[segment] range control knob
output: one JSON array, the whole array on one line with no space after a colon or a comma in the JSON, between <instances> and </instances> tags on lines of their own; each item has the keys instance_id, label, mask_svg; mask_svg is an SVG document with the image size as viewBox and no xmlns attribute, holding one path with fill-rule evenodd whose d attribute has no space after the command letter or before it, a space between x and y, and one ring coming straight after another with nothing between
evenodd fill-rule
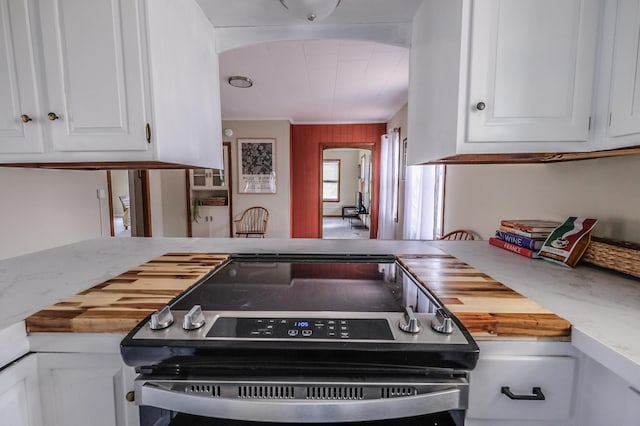
<instances>
[{"instance_id":1,"label":"range control knob","mask_svg":"<svg viewBox=\"0 0 640 426\"><path fill-rule=\"evenodd\" d=\"M174 322L173 316L168 305L165 306L151 315L150 324L150 328L153 330L159 330L164 329L170 326Z\"/></svg>"},{"instance_id":2,"label":"range control knob","mask_svg":"<svg viewBox=\"0 0 640 426\"><path fill-rule=\"evenodd\" d=\"M190 311L184 316L183 329L188 330L192 330L197 329L201 327L205 324L205 318L202 312L200 305L194 305Z\"/></svg>"},{"instance_id":3,"label":"range control knob","mask_svg":"<svg viewBox=\"0 0 640 426\"><path fill-rule=\"evenodd\" d=\"M419 333L421 329L421 325L413 310L412 306L407 306L405 309L404 322L399 322L399 327L402 331L413 334Z\"/></svg>"},{"instance_id":4,"label":"range control knob","mask_svg":"<svg viewBox=\"0 0 640 426\"><path fill-rule=\"evenodd\" d=\"M440 333L447 334L451 334L453 331L453 323L451 317L441 308L436 310L434 318L432 319L431 326L432 329Z\"/></svg>"}]
</instances>

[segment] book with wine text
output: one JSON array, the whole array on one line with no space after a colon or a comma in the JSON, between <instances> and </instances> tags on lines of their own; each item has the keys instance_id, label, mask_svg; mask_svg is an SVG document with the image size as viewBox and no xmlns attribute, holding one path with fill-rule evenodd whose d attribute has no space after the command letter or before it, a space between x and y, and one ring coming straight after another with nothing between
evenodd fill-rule
<instances>
[{"instance_id":1,"label":"book with wine text","mask_svg":"<svg viewBox=\"0 0 640 426\"><path fill-rule=\"evenodd\" d=\"M513 244L532 250L539 250L542 246L545 240L545 237L537 238L532 238L500 230L496 230L495 236L499 239L506 242Z\"/></svg>"},{"instance_id":2,"label":"book with wine text","mask_svg":"<svg viewBox=\"0 0 640 426\"><path fill-rule=\"evenodd\" d=\"M513 252L526 257L533 258L537 258L538 256L536 252L532 250L513 244L501 240L496 237L489 237L489 243L494 246Z\"/></svg>"}]
</instances>

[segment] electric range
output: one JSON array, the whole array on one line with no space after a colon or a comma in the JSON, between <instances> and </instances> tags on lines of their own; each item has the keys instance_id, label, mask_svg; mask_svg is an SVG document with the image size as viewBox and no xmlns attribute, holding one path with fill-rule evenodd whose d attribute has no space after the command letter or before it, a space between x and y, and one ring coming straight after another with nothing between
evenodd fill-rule
<instances>
[{"instance_id":1,"label":"electric range","mask_svg":"<svg viewBox=\"0 0 640 426\"><path fill-rule=\"evenodd\" d=\"M468 374L478 361L478 347L462 324L423 286L396 262L393 255L332 255L260 254L231 256L229 261L133 329L121 343L121 352L125 363L135 367L140 375L136 382L137 401L141 406L141 421L153 424L164 415L168 424L177 424L187 416L195 416L206 424L263 424L307 423L312 424L367 424L377 421L410 423L408 419L417 418L418 424L463 424L468 395ZM451 418L450 423L439 420L426 423L427 419L443 415ZM224 423L214 423L215 419L224 419Z\"/></svg>"}]
</instances>

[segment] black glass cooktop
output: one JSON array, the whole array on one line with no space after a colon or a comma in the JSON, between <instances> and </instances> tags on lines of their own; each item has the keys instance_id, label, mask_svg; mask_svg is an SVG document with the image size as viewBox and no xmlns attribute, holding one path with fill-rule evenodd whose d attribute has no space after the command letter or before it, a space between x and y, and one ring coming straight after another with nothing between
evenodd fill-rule
<instances>
[{"instance_id":1,"label":"black glass cooktop","mask_svg":"<svg viewBox=\"0 0 640 426\"><path fill-rule=\"evenodd\" d=\"M197 303L206 311L333 311L356 312L402 312L409 304L418 312L430 312L433 303L424 291L396 263L360 262L315 262L303 261L253 262L231 261L220 270L198 285L175 302L171 309L188 310Z\"/></svg>"}]
</instances>

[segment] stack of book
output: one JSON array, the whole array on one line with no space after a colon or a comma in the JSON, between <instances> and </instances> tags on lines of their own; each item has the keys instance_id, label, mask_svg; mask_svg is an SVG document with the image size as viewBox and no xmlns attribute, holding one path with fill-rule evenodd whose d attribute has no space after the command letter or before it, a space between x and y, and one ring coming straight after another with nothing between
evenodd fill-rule
<instances>
[{"instance_id":1,"label":"stack of book","mask_svg":"<svg viewBox=\"0 0 640 426\"><path fill-rule=\"evenodd\" d=\"M544 242L556 227L561 226L560 222L541 220L501 220L499 228L496 232L494 237L489 238L490 244L513 252L531 258L537 257L537 253L542 246Z\"/></svg>"}]
</instances>

